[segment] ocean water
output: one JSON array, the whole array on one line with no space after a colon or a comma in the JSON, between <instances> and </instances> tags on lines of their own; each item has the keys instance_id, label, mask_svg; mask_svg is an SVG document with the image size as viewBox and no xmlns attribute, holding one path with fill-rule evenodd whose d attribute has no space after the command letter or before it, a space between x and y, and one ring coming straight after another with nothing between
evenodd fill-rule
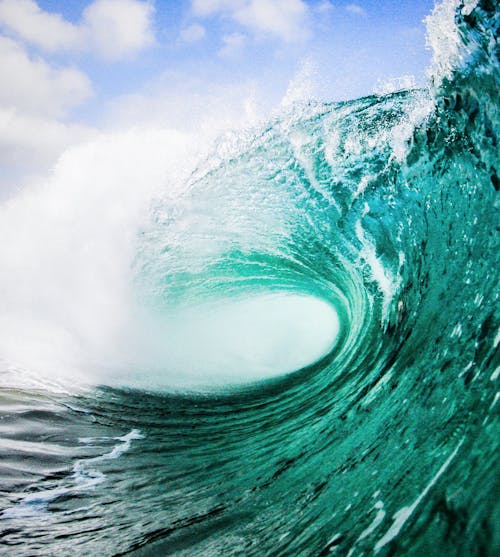
<instances>
[{"instance_id":1,"label":"ocean water","mask_svg":"<svg viewBox=\"0 0 500 557\"><path fill-rule=\"evenodd\" d=\"M221 138L189 173L177 166L162 189L128 188L128 184L154 182L152 158L170 151L153 136L140 166L119 176L116 188L105 189L106 173L85 182L74 168L75 155L98 167L100 152L96 146L62 160L52 182L0 205L0 299L0 555L53 556L318 556L337 555L491 556L500 554L499 306L498 163L499 107L498 8L492 0L450 0L439 5L427 23L434 54L429 87L335 103L303 102L290 105L265 124ZM181 135L169 147L185 149Z\"/></svg>"}]
</instances>

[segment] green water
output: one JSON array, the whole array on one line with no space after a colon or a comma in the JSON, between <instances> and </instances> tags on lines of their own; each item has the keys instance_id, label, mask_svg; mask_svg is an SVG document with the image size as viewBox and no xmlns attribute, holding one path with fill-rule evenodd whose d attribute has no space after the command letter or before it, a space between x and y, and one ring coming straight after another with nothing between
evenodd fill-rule
<instances>
[{"instance_id":1,"label":"green water","mask_svg":"<svg viewBox=\"0 0 500 557\"><path fill-rule=\"evenodd\" d=\"M110 381L83 394L57 394L49 390L0 391L0 554L11 555L325 556L330 555L497 555L500 550L498 378L498 83L498 11L493 3L483 0L474 9L458 6L456 16L461 56L455 58L449 72L443 67L428 90L405 91L335 104L305 103L277 116L266 126L220 142L209 159L199 165L180 198L164 197L154 203L150 222L141 229L133 269L136 295L151 323L159 325L186 307L194 316L262 296L313 296L335 310L340 328L327 347L299 370L256 379L237 367L238 355L227 359L211 354L208 375L200 376L210 336L190 337L189 358L170 364L176 345L133 368L110 373ZM259 328L266 319L255 317Z\"/></svg>"}]
</instances>

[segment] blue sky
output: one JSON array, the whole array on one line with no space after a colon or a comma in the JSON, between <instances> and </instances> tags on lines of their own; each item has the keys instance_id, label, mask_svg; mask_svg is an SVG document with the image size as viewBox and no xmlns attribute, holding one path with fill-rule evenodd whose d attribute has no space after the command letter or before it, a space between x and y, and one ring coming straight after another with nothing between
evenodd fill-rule
<instances>
[{"instance_id":1,"label":"blue sky","mask_svg":"<svg viewBox=\"0 0 500 557\"><path fill-rule=\"evenodd\" d=\"M185 128L218 124L222 129L242 120L242 115L264 117L284 100L313 97L328 101L352 98L404 85L423 84L431 53L426 49L424 17L433 10L433 0L183 0L0 0L0 164L4 169L0 184L45 170L69 146L110 130L144 126Z\"/></svg>"}]
</instances>

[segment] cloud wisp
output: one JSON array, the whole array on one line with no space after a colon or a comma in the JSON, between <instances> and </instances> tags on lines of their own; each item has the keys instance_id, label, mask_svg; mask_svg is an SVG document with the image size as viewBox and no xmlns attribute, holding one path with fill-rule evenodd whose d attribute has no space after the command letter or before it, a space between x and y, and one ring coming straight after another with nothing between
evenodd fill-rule
<instances>
[{"instance_id":1,"label":"cloud wisp","mask_svg":"<svg viewBox=\"0 0 500 557\"><path fill-rule=\"evenodd\" d=\"M188 43L193 43L202 40L206 35L206 30L202 25L194 23L182 29L180 33L180 37L183 42Z\"/></svg>"},{"instance_id":2,"label":"cloud wisp","mask_svg":"<svg viewBox=\"0 0 500 557\"><path fill-rule=\"evenodd\" d=\"M353 3L346 6L345 7L346 11L350 13L359 16L364 17L368 16L366 10L357 4Z\"/></svg>"},{"instance_id":3,"label":"cloud wisp","mask_svg":"<svg viewBox=\"0 0 500 557\"><path fill-rule=\"evenodd\" d=\"M84 9L80 23L75 24L64 19L60 14L43 11L34 0L0 0L0 26L22 40L34 45L47 52L65 51L74 52L90 52L106 60L113 61L126 58L154 44L154 34L152 28L154 9L152 4L136 0L95 0Z\"/></svg>"},{"instance_id":4,"label":"cloud wisp","mask_svg":"<svg viewBox=\"0 0 500 557\"><path fill-rule=\"evenodd\" d=\"M87 99L92 94L92 88L89 80L82 72L74 68L56 69L43 60L37 57L30 57L21 45L8 38L0 36L0 81L2 85L0 89L0 105L13 107L31 114L54 117L62 117L72 108Z\"/></svg>"},{"instance_id":5,"label":"cloud wisp","mask_svg":"<svg viewBox=\"0 0 500 557\"><path fill-rule=\"evenodd\" d=\"M222 16L232 20L254 34L272 36L287 42L301 41L308 36L308 24L307 20L309 8L303 0L192 0L192 14L201 18L215 16Z\"/></svg>"}]
</instances>

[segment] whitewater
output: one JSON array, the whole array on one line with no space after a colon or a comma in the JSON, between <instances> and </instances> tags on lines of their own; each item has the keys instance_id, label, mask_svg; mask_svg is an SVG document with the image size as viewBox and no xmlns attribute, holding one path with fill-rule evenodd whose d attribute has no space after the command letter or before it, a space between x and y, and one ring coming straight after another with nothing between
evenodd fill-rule
<instances>
[{"instance_id":1,"label":"whitewater","mask_svg":"<svg viewBox=\"0 0 500 557\"><path fill-rule=\"evenodd\" d=\"M0 555L226 556L497 555L500 551L499 402L498 177L499 90L498 9L490 0L444 0L427 20L429 42L434 51L428 86L334 103L305 100L284 103L269 120L222 134L165 130L135 131L103 137L64 152L50 176L1 203L0 212Z\"/></svg>"}]
</instances>

